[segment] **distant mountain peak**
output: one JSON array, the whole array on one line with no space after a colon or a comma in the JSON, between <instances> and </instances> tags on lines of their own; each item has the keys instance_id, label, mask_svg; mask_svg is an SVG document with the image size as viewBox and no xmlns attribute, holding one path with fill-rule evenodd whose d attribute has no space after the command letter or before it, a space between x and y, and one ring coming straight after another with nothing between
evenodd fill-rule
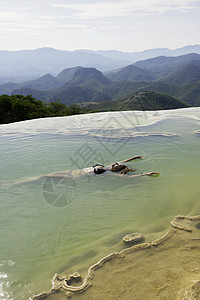
<instances>
[{"instance_id":1,"label":"distant mountain peak","mask_svg":"<svg viewBox=\"0 0 200 300\"><path fill-rule=\"evenodd\" d=\"M68 82L68 85L78 85L83 84L87 82L91 82L92 81L101 84L106 85L110 84L110 80L103 75L102 72L101 72L94 68L78 68L75 73L74 76L71 81Z\"/></svg>"},{"instance_id":2,"label":"distant mountain peak","mask_svg":"<svg viewBox=\"0 0 200 300\"><path fill-rule=\"evenodd\" d=\"M101 72L98 70L94 68L78 68L80 69L76 69L78 70L76 71L74 76L76 77L81 76L79 77L87 76L89 78L95 76L97 78L104 77L102 73L103 72Z\"/></svg>"},{"instance_id":3,"label":"distant mountain peak","mask_svg":"<svg viewBox=\"0 0 200 300\"><path fill-rule=\"evenodd\" d=\"M78 67L67 68L63 70L58 74L56 78L64 83L66 83L71 80L74 76L77 70L83 67L79 66L76 66Z\"/></svg>"},{"instance_id":4,"label":"distant mountain peak","mask_svg":"<svg viewBox=\"0 0 200 300\"><path fill-rule=\"evenodd\" d=\"M129 66L125 67L118 71L109 73L106 75L110 80L118 82L123 81L136 81L134 82L141 81L152 81L155 79L155 75L150 71L146 69L142 68L139 67L132 64L133 65L127 65Z\"/></svg>"},{"instance_id":5,"label":"distant mountain peak","mask_svg":"<svg viewBox=\"0 0 200 300\"><path fill-rule=\"evenodd\" d=\"M40 78L48 78L48 79L56 78L50 74L48 73L42 76L42 77L40 77ZM39 79L39 78L38 79Z\"/></svg>"}]
</instances>

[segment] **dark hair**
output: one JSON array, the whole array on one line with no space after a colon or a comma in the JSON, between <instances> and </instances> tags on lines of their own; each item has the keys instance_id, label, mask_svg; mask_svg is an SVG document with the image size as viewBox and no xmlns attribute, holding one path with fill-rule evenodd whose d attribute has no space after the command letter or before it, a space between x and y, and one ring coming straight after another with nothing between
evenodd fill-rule
<instances>
[{"instance_id":1,"label":"dark hair","mask_svg":"<svg viewBox=\"0 0 200 300\"><path fill-rule=\"evenodd\" d=\"M119 172L126 168L127 168L127 166L122 164L116 163L112 165L111 170L113 172Z\"/></svg>"},{"instance_id":2,"label":"dark hair","mask_svg":"<svg viewBox=\"0 0 200 300\"><path fill-rule=\"evenodd\" d=\"M102 168L98 168L98 166L105 167L103 165L97 164L94 166L93 165L94 171L94 173L97 174L101 174L105 172L106 172L106 170Z\"/></svg>"}]
</instances>

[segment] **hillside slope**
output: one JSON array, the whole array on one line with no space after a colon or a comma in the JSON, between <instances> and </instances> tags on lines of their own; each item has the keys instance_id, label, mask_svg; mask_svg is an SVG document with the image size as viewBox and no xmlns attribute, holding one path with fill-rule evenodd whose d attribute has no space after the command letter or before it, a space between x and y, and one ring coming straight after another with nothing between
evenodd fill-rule
<instances>
[{"instance_id":1,"label":"hillside slope","mask_svg":"<svg viewBox=\"0 0 200 300\"><path fill-rule=\"evenodd\" d=\"M166 82L173 83L173 80L168 79L167 77L170 76L178 78L181 78L177 80L177 84L183 84L190 81L196 81L200 80L194 67L200 67L200 55L196 54L189 54L176 57L168 57L162 56L151 59L148 59L144 61L139 61L134 64L125 67L118 70L115 70L111 72L106 74L106 77L113 81L118 81L116 82L125 81L146 81L163 80ZM184 80L183 77L187 77L188 71L190 74L192 80ZM191 66L189 71L189 65L193 65L193 71ZM192 79L192 73L196 74ZM185 71L185 75L183 74Z\"/></svg>"},{"instance_id":2,"label":"hillside slope","mask_svg":"<svg viewBox=\"0 0 200 300\"><path fill-rule=\"evenodd\" d=\"M111 110L115 111L116 110L160 110L173 109L189 107L190 105L187 104L173 97L166 94L151 92L147 91L149 92L138 92L131 96L124 99L122 99L115 101L105 102L99 103L95 105L89 105L90 108L95 109L102 111Z\"/></svg>"},{"instance_id":3,"label":"hillside slope","mask_svg":"<svg viewBox=\"0 0 200 300\"><path fill-rule=\"evenodd\" d=\"M185 102L186 102L192 106L200 107L200 81L198 82L190 83L180 86L179 87L174 93L174 96L179 98L181 100Z\"/></svg>"},{"instance_id":4,"label":"hillside slope","mask_svg":"<svg viewBox=\"0 0 200 300\"><path fill-rule=\"evenodd\" d=\"M130 65L116 72L113 72L106 74L106 77L111 80L114 81L118 82L123 81L152 81L157 78L156 77L154 73L146 69L140 68L136 66L132 65Z\"/></svg>"},{"instance_id":5,"label":"hillside slope","mask_svg":"<svg viewBox=\"0 0 200 300\"><path fill-rule=\"evenodd\" d=\"M174 84L181 85L191 82L199 81L200 79L200 66L195 65L191 63L190 63L188 64L187 64L182 67L181 67L175 72L168 76L161 79L161 80L165 82Z\"/></svg>"},{"instance_id":6,"label":"hillside slope","mask_svg":"<svg viewBox=\"0 0 200 300\"><path fill-rule=\"evenodd\" d=\"M49 90L54 88L59 87L63 85L63 83L53 76L49 74L47 74L34 80L23 83L18 85L17 88L17 89L21 89L25 88L39 90Z\"/></svg>"},{"instance_id":7,"label":"hillside slope","mask_svg":"<svg viewBox=\"0 0 200 300\"><path fill-rule=\"evenodd\" d=\"M136 62L134 65L139 67L142 68L150 70L158 73L164 71L165 69L169 69L174 68L174 67L183 65L193 60L198 61L200 61L200 55L195 53L189 53L191 54L182 55L177 57L173 57L161 56L154 58Z\"/></svg>"}]
</instances>

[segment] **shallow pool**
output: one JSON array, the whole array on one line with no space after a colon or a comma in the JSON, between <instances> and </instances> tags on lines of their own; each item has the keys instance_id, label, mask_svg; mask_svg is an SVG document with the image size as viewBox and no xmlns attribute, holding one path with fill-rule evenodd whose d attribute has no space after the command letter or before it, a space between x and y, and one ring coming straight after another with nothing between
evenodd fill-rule
<instances>
[{"instance_id":1,"label":"shallow pool","mask_svg":"<svg viewBox=\"0 0 200 300\"><path fill-rule=\"evenodd\" d=\"M120 241L125 234L138 231L144 235L152 234L157 235L169 226L169 222L176 214L200 214L199 158L200 140L200 108L191 108L169 111L147 112L114 112L34 120L5 125L0 125L0 214L0 299L25 299L44 290L50 290L50 281L55 273L66 275L77 271L84 275L90 265L111 252L120 250L124 246ZM143 155L143 160L130 162L128 166L136 169L135 174L150 171L160 171L160 176L155 178L146 176L138 178L131 178L127 175L115 176L108 174L74 177L69 170L85 168L98 162L106 165L136 155ZM67 177L54 179L53 172L66 171ZM50 174L47 178L38 178L41 174Z\"/></svg>"}]
</instances>

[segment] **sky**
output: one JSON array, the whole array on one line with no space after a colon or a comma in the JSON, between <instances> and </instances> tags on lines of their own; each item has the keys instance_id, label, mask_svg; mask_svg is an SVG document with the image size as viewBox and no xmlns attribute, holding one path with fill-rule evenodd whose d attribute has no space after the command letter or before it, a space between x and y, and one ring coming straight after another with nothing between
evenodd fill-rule
<instances>
[{"instance_id":1,"label":"sky","mask_svg":"<svg viewBox=\"0 0 200 300\"><path fill-rule=\"evenodd\" d=\"M44 47L50 47L58 49L67 50L89 49L92 50L117 50L127 52L135 52L147 49L160 48L167 48L174 49L189 45L200 44L200 0L101 0L11 0L0 0L0 50L12 50L34 49Z\"/></svg>"}]
</instances>

